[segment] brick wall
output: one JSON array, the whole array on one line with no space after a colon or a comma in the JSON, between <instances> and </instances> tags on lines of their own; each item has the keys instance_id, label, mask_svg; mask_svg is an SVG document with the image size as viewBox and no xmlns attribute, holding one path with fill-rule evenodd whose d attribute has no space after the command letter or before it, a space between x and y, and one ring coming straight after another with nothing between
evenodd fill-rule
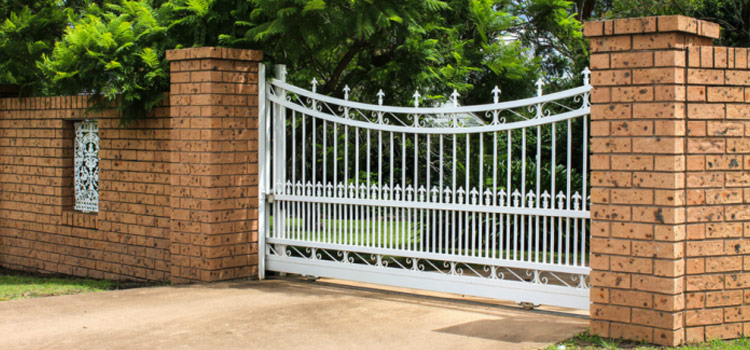
<instances>
[{"instance_id":1,"label":"brick wall","mask_svg":"<svg viewBox=\"0 0 750 350\"><path fill-rule=\"evenodd\" d=\"M153 116L126 129L118 128L119 120L114 110L86 114L87 98L79 97L0 99L0 190L0 263L2 267L111 279L167 280L169 260L169 129L168 106L159 107L153 111ZM100 130L100 212L88 214L73 211L73 121L97 118Z\"/></svg>"},{"instance_id":2,"label":"brick wall","mask_svg":"<svg viewBox=\"0 0 750 350\"><path fill-rule=\"evenodd\" d=\"M750 122L750 76L748 50L719 47L691 47L687 53L687 170L686 177L687 199L687 218L685 320L687 341L701 341L716 338L734 338L750 334L750 238L750 174Z\"/></svg>"},{"instance_id":3,"label":"brick wall","mask_svg":"<svg viewBox=\"0 0 750 350\"><path fill-rule=\"evenodd\" d=\"M632 339L667 345L721 338L734 338L750 332L749 320L750 306L750 244L744 235L746 225L750 230L750 213L743 204L750 200L750 178L743 172L750 164L742 155L750 151L750 129L745 129L748 106L750 79L748 50L713 47L712 40L719 37L719 25L679 16L667 16L586 23L585 34L591 38L592 94L591 134L592 232L591 252L592 286L591 328L593 333L611 337Z\"/></svg>"},{"instance_id":4,"label":"brick wall","mask_svg":"<svg viewBox=\"0 0 750 350\"><path fill-rule=\"evenodd\" d=\"M207 281L257 276L257 75L260 53L255 51L202 48L171 51L173 82L171 94L149 117L126 128L121 128L115 110L86 113L87 97L0 98L0 267L99 278L182 282ZM100 211L87 215L73 210L73 121L96 118L100 129Z\"/></svg>"}]
</instances>

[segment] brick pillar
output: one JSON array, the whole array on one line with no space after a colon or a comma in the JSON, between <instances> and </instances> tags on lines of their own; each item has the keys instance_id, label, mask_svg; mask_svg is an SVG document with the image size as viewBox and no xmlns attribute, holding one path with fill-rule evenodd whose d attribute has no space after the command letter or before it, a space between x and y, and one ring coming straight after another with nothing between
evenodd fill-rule
<instances>
[{"instance_id":1,"label":"brick pillar","mask_svg":"<svg viewBox=\"0 0 750 350\"><path fill-rule=\"evenodd\" d=\"M686 301L686 341L701 341L716 338L733 338L750 335L750 206L750 104L750 73L748 61L749 54L747 48L703 47L690 47L688 51L687 95L688 101L687 188Z\"/></svg>"},{"instance_id":2,"label":"brick pillar","mask_svg":"<svg viewBox=\"0 0 750 350\"><path fill-rule=\"evenodd\" d=\"M171 130L172 148L171 193L171 279L173 283L201 281L206 282L257 276L258 243L258 71L262 53L258 51L206 47L167 51L167 58L170 62L171 80L170 95L172 121Z\"/></svg>"},{"instance_id":3,"label":"brick pillar","mask_svg":"<svg viewBox=\"0 0 750 350\"><path fill-rule=\"evenodd\" d=\"M687 54L689 46L710 46L719 33L719 25L679 16L668 16L593 22L585 23L585 34L591 41L592 96L591 135L591 234L591 331L601 336L645 341L665 345L678 345L686 340L685 310L687 221L689 216L694 215L687 207L687 152L692 143L688 140L687 69Z\"/></svg>"}]
</instances>

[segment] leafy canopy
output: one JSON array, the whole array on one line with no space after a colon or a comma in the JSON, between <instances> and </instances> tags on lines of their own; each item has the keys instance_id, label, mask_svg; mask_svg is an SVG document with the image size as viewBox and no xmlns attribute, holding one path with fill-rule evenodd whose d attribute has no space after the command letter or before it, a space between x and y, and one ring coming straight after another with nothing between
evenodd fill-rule
<instances>
[{"instance_id":1,"label":"leafy canopy","mask_svg":"<svg viewBox=\"0 0 750 350\"><path fill-rule=\"evenodd\" d=\"M487 102L493 85L500 85L504 100L525 97L534 91L533 83L542 73L549 80L563 85L575 78L585 62L585 44L574 9L577 4L563 0L179 0L78 0L45 0L33 6L6 7L2 14L6 22L0 29L0 82L28 86L23 93L29 95L90 93L104 102L118 104L125 122L141 116L159 102L168 87L168 66L164 58L166 49L215 45L263 50L269 62L287 64L292 83L304 86L314 77L321 82L320 91L338 96L348 84L355 99L371 100L380 89L386 92L386 103L409 104L416 89L427 98L441 98L456 89L461 94L463 103Z\"/></svg>"},{"instance_id":2,"label":"leafy canopy","mask_svg":"<svg viewBox=\"0 0 750 350\"><path fill-rule=\"evenodd\" d=\"M120 101L118 105L125 120L136 118L145 110L151 110L163 97L162 91L168 90L168 69L163 56L164 50L172 45L167 34L167 28L162 25L164 14L153 9L147 1L123 1L118 4L106 4L101 8L95 4L88 7L65 32L61 40L56 43L51 55L43 55L38 65L44 76L50 83L49 88L51 92L73 94L86 92L103 97L106 102Z\"/></svg>"}]
</instances>

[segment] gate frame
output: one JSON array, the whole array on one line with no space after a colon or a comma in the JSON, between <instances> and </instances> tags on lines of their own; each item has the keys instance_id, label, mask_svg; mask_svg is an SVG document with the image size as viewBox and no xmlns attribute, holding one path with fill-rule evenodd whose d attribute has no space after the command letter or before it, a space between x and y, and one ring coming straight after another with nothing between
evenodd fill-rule
<instances>
[{"instance_id":1,"label":"gate frame","mask_svg":"<svg viewBox=\"0 0 750 350\"><path fill-rule=\"evenodd\" d=\"M287 107L283 107L283 114L276 111L270 112L269 104L284 103L287 90L310 97L315 101L322 103L348 103L339 106L353 106L373 110L383 108L384 113L395 113L402 110L409 111L413 110L454 114L464 110L468 111L503 110L514 108L536 107L536 117L520 122L498 123L496 114L493 125L478 127L465 127L437 128L429 127L417 128L410 126L405 127L382 125L376 128L377 124L343 119L336 120L337 116L321 117L324 113L313 110L305 111L300 110L296 112L326 121L356 128L358 123L363 124L362 129L387 132L399 132L418 135L437 133L448 135L456 134L487 133L509 130L518 130L555 123L568 122L574 118L587 118L590 113L589 95L591 87L589 83L589 70L584 72L584 86L543 96L541 79L538 83L538 96L521 100L498 103L497 96L500 90L494 91L495 103L486 105L458 107L455 92L452 98L454 106L447 108L419 108L382 106L382 98L378 106L341 100L317 94L315 90L315 81L313 81L313 92L292 85L276 86L274 82L266 85L262 111L263 123L261 129L265 131L261 138L262 142L263 186L260 197L263 208L262 213L262 232L266 233L259 237L263 242L263 266L267 269L282 272L316 275L395 286L425 289L493 298L497 298L498 288L503 291L503 298L509 298L519 302L533 302L585 309L589 308L589 292L582 276L588 277L590 269L586 267L556 265L551 263L532 262L508 260L497 258L496 263L498 268L513 268L526 269L528 276L533 270L534 278L532 282L550 290L544 291L530 290L528 281L524 282L474 277L476 281L467 276L432 276L424 276L430 273L408 270L383 269L378 258L377 267L352 264L351 268L344 268L339 264L328 261L320 261L313 257L314 263L292 262L282 261L288 258L285 247L300 246L313 250L313 256L318 249L335 249L346 257L347 251L365 254L381 254L385 255L390 252L367 252L373 250L360 246L357 250L354 246L331 244L323 246L310 242L283 240L270 237L269 211L266 206L278 201L294 201L301 200L285 194L285 189L279 188L278 181L272 179L271 163L275 163L274 168L285 168L283 159L269 161L271 151L270 138L283 139L277 128L269 127L268 118L276 118L275 125L279 125L281 120L287 121L285 116ZM570 209L554 209L555 205L550 209L533 208L527 208L525 202L527 198L524 194L521 207L498 205L498 213L521 215L523 221L528 214L530 219L534 215L549 217L551 221L558 217L582 221L581 229L587 236L581 240L588 241L588 232L583 225L590 216L587 203L584 198L582 211ZM552 116L543 113L543 107L546 103L579 96L581 107L571 107L570 111ZM572 273L580 276L577 287L548 285L540 280L540 273L549 273L563 283L554 273ZM466 264L459 255L444 255L436 257L425 257L416 253L410 255L404 251L390 251L391 255L404 257L408 259L436 259L433 261L455 261L450 264ZM278 84L283 85L285 81L285 66L276 66ZM269 93L272 86L283 95L274 101ZM425 288L425 281L432 281L430 288ZM461 207L461 204L446 204L450 207ZM570 299L561 300L560 295L567 295ZM280 245L281 249L272 247L271 244ZM287 145L280 145L285 153ZM585 256L581 253L580 259L585 261ZM281 257L271 256L272 251ZM541 209L543 214L533 214ZM533 267L523 266L525 264L535 265ZM584 126L584 136L588 127ZM572 205L569 198L567 206ZM508 292L508 290L519 290L516 292ZM455 282L449 277L456 277ZM505 233L499 232L501 238ZM584 179L584 187L588 182ZM567 196L573 196L572 191ZM550 252L554 249L551 245ZM328 256L335 260L330 254Z\"/></svg>"}]
</instances>

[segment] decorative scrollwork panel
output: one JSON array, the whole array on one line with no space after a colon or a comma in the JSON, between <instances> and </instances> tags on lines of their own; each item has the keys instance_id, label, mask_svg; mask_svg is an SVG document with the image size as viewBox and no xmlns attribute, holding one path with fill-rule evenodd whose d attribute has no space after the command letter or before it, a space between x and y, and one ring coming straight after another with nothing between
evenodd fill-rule
<instances>
[{"instance_id":1,"label":"decorative scrollwork panel","mask_svg":"<svg viewBox=\"0 0 750 350\"><path fill-rule=\"evenodd\" d=\"M99 144L98 125L96 121L92 120L75 122L74 160L75 210L86 212L98 212L99 208Z\"/></svg>"}]
</instances>

